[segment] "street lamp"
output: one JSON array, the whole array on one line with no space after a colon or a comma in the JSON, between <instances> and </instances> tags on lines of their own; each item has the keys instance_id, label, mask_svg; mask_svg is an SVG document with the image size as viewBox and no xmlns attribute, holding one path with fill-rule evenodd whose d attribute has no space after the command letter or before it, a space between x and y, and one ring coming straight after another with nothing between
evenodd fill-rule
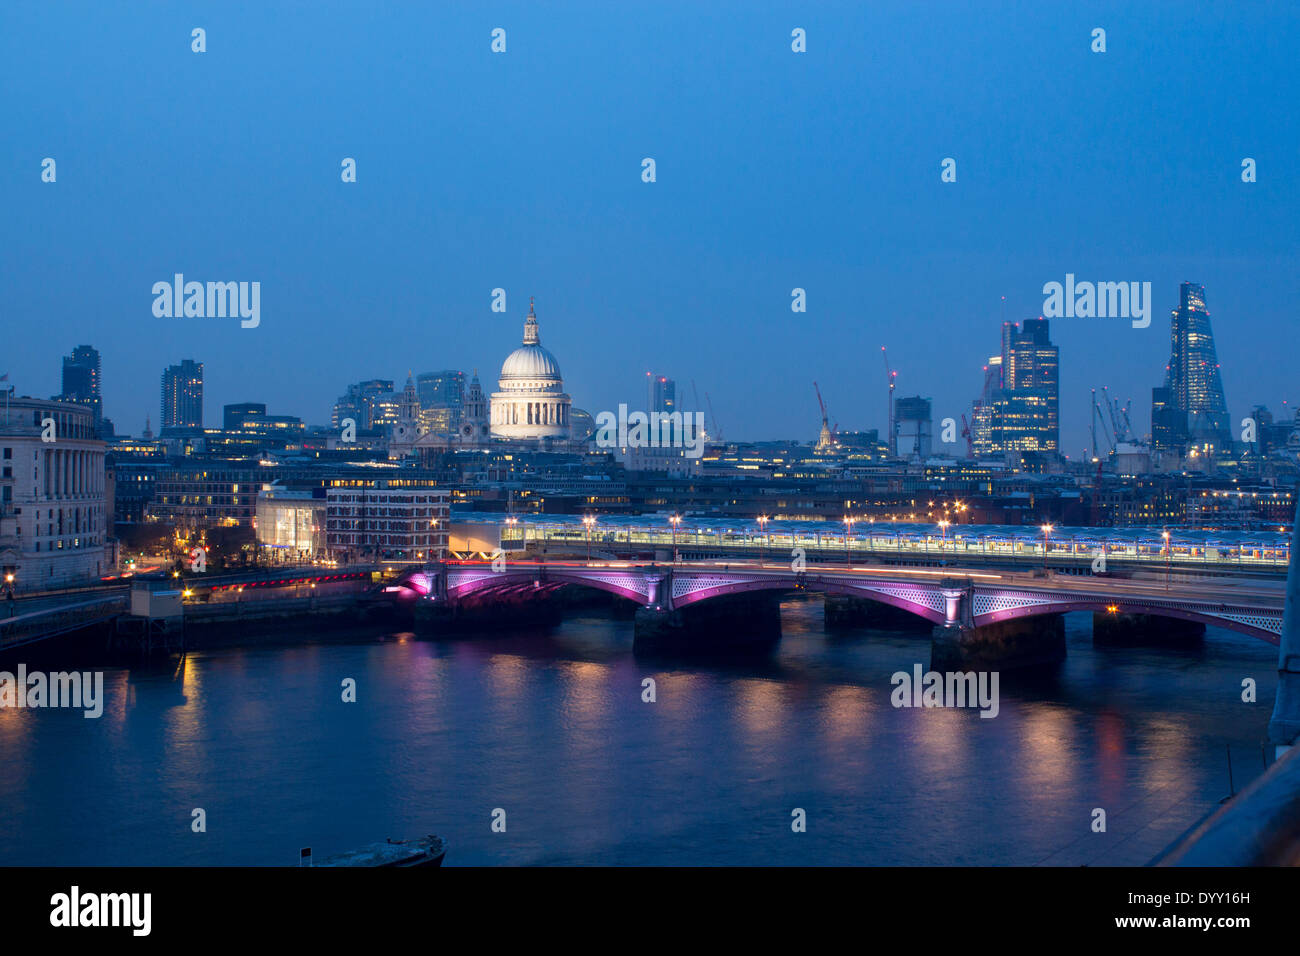
<instances>
[{"instance_id":1,"label":"street lamp","mask_svg":"<svg viewBox=\"0 0 1300 956\"><path fill-rule=\"evenodd\" d=\"M1167 561L1166 590L1169 590L1170 586L1171 571L1172 553L1170 537L1170 533L1167 529L1162 531L1162 535Z\"/></svg>"},{"instance_id":2,"label":"street lamp","mask_svg":"<svg viewBox=\"0 0 1300 956\"><path fill-rule=\"evenodd\" d=\"M942 533L941 546L941 556L945 550L946 552L946 530L950 523L947 519L941 519L938 523Z\"/></svg>"},{"instance_id":3,"label":"street lamp","mask_svg":"<svg viewBox=\"0 0 1300 956\"><path fill-rule=\"evenodd\" d=\"M846 568L851 567L850 537L854 520L850 517L846 515L843 520L846 527L845 543L846 545Z\"/></svg>"},{"instance_id":4,"label":"street lamp","mask_svg":"<svg viewBox=\"0 0 1300 956\"><path fill-rule=\"evenodd\" d=\"M439 526L439 520L435 517L430 519L430 525L435 542L437 538L437 530ZM432 547L429 552L432 560L432 556L436 553L436 560L440 562L442 559L442 548L439 543L436 547L436 552Z\"/></svg>"},{"instance_id":5,"label":"street lamp","mask_svg":"<svg viewBox=\"0 0 1300 956\"><path fill-rule=\"evenodd\" d=\"M673 557L673 562L675 565L678 561L677 542L677 530L681 520L680 515L675 514L669 517L669 521L672 527Z\"/></svg>"},{"instance_id":6,"label":"street lamp","mask_svg":"<svg viewBox=\"0 0 1300 956\"><path fill-rule=\"evenodd\" d=\"M591 560L591 532L596 520L594 516L590 515L585 515L582 521L586 527L587 541L587 563L590 564Z\"/></svg>"},{"instance_id":7,"label":"street lamp","mask_svg":"<svg viewBox=\"0 0 1300 956\"><path fill-rule=\"evenodd\" d=\"M1047 571L1048 565L1048 551L1050 535L1054 527L1050 523L1046 523L1041 526L1044 536L1043 563L1044 571Z\"/></svg>"},{"instance_id":8,"label":"street lamp","mask_svg":"<svg viewBox=\"0 0 1300 956\"><path fill-rule=\"evenodd\" d=\"M766 534L766 526L769 519L767 515L761 515L757 517L757 521L760 527L760 531L763 536L760 553L760 566L765 562L765 552L767 543Z\"/></svg>"}]
</instances>

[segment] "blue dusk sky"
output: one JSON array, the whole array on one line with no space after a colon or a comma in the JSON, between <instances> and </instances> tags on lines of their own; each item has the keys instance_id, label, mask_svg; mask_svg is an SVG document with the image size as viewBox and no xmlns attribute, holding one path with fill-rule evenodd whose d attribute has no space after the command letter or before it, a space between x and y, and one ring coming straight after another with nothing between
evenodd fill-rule
<instances>
[{"instance_id":1,"label":"blue dusk sky","mask_svg":"<svg viewBox=\"0 0 1300 956\"><path fill-rule=\"evenodd\" d=\"M1154 321L1142 330L1123 319L1057 318L1064 451L1077 458L1087 444L1089 388L1133 399L1138 432L1148 430L1150 393L1169 358L1168 319L1183 280L1205 284L1231 414L1300 400L1296 380L1300 7L1293 3L654 2L30 3L11 0L0 7L0 316L0 366L20 394L57 394L61 356L83 342L102 350L105 411L125 433L158 419L161 368L189 357L206 363L206 422L218 422L222 403L254 400L320 424L348 382L448 368L478 369L490 391L502 360L519 342L530 295L575 405L593 412L644 402L646 370L672 375L688 408L694 380L730 439L817 437L816 379L841 429L884 426L886 344L902 394L933 397L935 420L968 412L1003 320L1040 315L1046 281L1151 281ZM237 319L154 317L152 285L179 272L194 280L261 282L261 326L242 330ZM340 182L342 158L356 158L357 183ZM943 158L957 160L957 182L940 182ZM807 313L790 311L793 288L806 289ZM192 28L206 29L206 53L191 52ZM1256 159L1258 182L1241 182L1244 157ZM490 311L495 287L507 290L507 313ZM642 183L642 158L654 157L658 181ZM791 52L793 28L806 30L807 53ZM41 182L43 158L56 159L57 182ZM506 29L507 52L490 52L495 27ZM1106 29L1106 52L1091 52L1093 28Z\"/></svg>"}]
</instances>

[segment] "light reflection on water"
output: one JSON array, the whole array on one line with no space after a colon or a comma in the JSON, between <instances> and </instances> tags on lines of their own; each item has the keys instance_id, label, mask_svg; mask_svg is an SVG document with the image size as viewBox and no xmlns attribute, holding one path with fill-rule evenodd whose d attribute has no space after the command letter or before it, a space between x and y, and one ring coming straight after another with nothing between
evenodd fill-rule
<instances>
[{"instance_id":1,"label":"light reflection on water","mask_svg":"<svg viewBox=\"0 0 1300 956\"><path fill-rule=\"evenodd\" d=\"M1087 617L1068 618L1069 660L1053 678L1002 679L1000 716L981 720L977 710L893 709L890 674L929 661L926 635L822 632L820 603L793 599L783 606L783 640L770 661L725 663L639 662L632 654L632 621L583 611L551 630L432 641L358 634L357 641L215 650L192 654L178 674L166 666L106 672L104 717L94 721L66 711L0 711L0 864L293 864L302 845L323 855L389 837L437 832L452 843L447 865L516 863L709 864L1143 864L1226 795L1229 745L1238 789L1257 773L1275 680L1276 649L1261 642L1212 631L1202 650L1092 649ZM1259 681L1259 703L1241 704L1240 683L1248 675ZM1091 833L1092 809L1107 810L1108 833ZM790 832L793 808L807 810L807 833ZM507 810L507 833L489 831L494 808ZM191 810L206 810L207 833L190 831ZM657 702L642 703L643 678L655 678ZM345 678L357 680L357 703L341 700Z\"/></svg>"}]
</instances>

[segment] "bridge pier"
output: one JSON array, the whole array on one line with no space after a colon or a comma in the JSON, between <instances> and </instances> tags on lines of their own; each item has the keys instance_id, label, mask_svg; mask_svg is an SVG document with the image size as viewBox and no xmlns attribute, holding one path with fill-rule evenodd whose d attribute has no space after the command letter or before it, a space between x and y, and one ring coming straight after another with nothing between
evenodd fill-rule
<instances>
[{"instance_id":1,"label":"bridge pier","mask_svg":"<svg viewBox=\"0 0 1300 956\"><path fill-rule=\"evenodd\" d=\"M633 652L637 655L672 654L712 654L741 651L766 651L775 646L781 638L779 600L775 594L763 593L716 598L680 609L651 606L638 607L635 619Z\"/></svg>"},{"instance_id":2,"label":"bridge pier","mask_svg":"<svg viewBox=\"0 0 1300 956\"><path fill-rule=\"evenodd\" d=\"M1205 623L1155 615L1132 613L1093 612L1093 644L1104 646L1124 646L1147 645L1170 646L1197 646L1203 642L1205 631Z\"/></svg>"},{"instance_id":3,"label":"bridge pier","mask_svg":"<svg viewBox=\"0 0 1300 956\"><path fill-rule=\"evenodd\" d=\"M450 599L448 585L448 567L444 562L425 564L422 570L428 583L428 590L414 606L413 614L416 632L427 635L452 634L464 631L545 628L561 623L563 612L561 602L549 594L539 595L524 592L511 600L495 603Z\"/></svg>"},{"instance_id":4,"label":"bridge pier","mask_svg":"<svg viewBox=\"0 0 1300 956\"><path fill-rule=\"evenodd\" d=\"M1064 614L1047 614L998 622L978 627L960 624L935 625L932 633L931 664L933 670L964 670L987 667L1003 670L1057 664L1066 658Z\"/></svg>"},{"instance_id":5,"label":"bridge pier","mask_svg":"<svg viewBox=\"0 0 1300 956\"><path fill-rule=\"evenodd\" d=\"M931 643L931 670L968 670L976 668L994 668L1002 670L1057 664L1066 657L1064 614L1049 614L1004 620L978 626L974 623L972 601L974 589L970 581L946 579L940 584L945 602L946 623L933 627Z\"/></svg>"},{"instance_id":6,"label":"bridge pier","mask_svg":"<svg viewBox=\"0 0 1300 956\"><path fill-rule=\"evenodd\" d=\"M824 629L831 630L843 627L868 628L881 630L918 632L929 631L933 625L920 615L881 602L844 595L827 593L824 599Z\"/></svg>"}]
</instances>

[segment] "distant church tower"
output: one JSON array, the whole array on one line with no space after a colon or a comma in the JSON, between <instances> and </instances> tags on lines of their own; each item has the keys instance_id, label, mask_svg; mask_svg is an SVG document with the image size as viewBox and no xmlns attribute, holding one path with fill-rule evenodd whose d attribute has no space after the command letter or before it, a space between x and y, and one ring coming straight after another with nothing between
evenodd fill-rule
<instances>
[{"instance_id":1,"label":"distant church tower","mask_svg":"<svg viewBox=\"0 0 1300 956\"><path fill-rule=\"evenodd\" d=\"M410 452L420 434L420 414L421 410L415 386L411 375L408 371L408 378L399 407L398 421L392 426L389 444L389 459L401 458Z\"/></svg>"},{"instance_id":2,"label":"distant church tower","mask_svg":"<svg viewBox=\"0 0 1300 956\"><path fill-rule=\"evenodd\" d=\"M463 399L461 413L461 423L458 433L459 444L464 447L485 447L490 437L489 408L488 401L480 383L476 369Z\"/></svg>"}]
</instances>

